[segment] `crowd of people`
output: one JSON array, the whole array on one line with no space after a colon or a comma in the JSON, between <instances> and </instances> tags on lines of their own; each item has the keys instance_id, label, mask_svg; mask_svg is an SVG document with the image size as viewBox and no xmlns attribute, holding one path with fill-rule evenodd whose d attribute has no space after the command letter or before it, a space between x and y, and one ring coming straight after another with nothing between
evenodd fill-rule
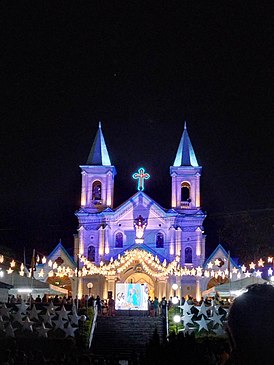
<instances>
[{"instance_id":1,"label":"crowd of people","mask_svg":"<svg viewBox=\"0 0 274 365\"><path fill-rule=\"evenodd\" d=\"M182 364L186 354L192 354L192 359L189 363L198 363L208 365L240 365L244 364L255 365L273 365L274 357L274 286L265 284L249 286L247 291L233 301L229 313L227 327L228 338L219 343L209 344L207 338L203 343L193 336L189 338L181 333L176 337L170 337L169 341L165 344L152 340L144 359L130 360L128 364L144 365L149 364L160 365L165 364L171 353L176 364ZM120 364L115 357L109 359L92 358L92 354L85 354L74 351L71 355L66 352L58 355L46 356L42 351L32 351L27 353L17 348L11 350L7 346L1 349L0 365L27 365L46 364L50 365L61 364L87 365L100 364ZM104 315L106 309L106 315L114 315L114 301L111 297L106 301L93 296L79 300L79 305L87 306L97 306L99 315ZM148 299L148 314L152 316L165 315L167 309L173 305L171 299L167 300L164 296L160 302L158 298ZM57 296L51 300L56 304L72 303L70 298L61 298ZM9 303L19 303L23 299L11 297ZM44 303L46 298L33 298L34 303ZM192 298L187 298L189 302L196 303Z\"/></svg>"}]
</instances>

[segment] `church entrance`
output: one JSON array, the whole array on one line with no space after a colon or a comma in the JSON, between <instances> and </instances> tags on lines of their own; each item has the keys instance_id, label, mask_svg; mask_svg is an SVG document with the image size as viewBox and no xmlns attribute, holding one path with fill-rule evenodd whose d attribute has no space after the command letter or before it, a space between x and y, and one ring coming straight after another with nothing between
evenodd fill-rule
<instances>
[{"instance_id":1,"label":"church entrance","mask_svg":"<svg viewBox=\"0 0 274 365\"><path fill-rule=\"evenodd\" d=\"M125 279L125 283L140 284L146 284L148 289L148 296L151 296L149 297L154 298L154 283L150 276L142 272L138 273L135 272L131 274Z\"/></svg>"}]
</instances>

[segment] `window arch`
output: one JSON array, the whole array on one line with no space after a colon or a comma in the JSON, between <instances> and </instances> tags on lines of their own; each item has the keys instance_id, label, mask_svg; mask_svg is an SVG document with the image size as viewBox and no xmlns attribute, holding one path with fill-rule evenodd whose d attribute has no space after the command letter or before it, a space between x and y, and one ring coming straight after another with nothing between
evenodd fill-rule
<instances>
[{"instance_id":1,"label":"window arch","mask_svg":"<svg viewBox=\"0 0 274 365\"><path fill-rule=\"evenodd\" d=\"M188 264L192 263L192 248L190 247L186 247L185 252L185 263Z\"/></svg>"},{"instance_id":2,"label":"window arch","mask_svg":"<svg viewBox=\"0 0 274 365\"><path fill-rule=\"evenodd\" d=\"M183 182L181 185L181 201L185 202L189 202L191 201L190 198L190 189L191 187L189 183L187 182Z\"/></svg>"},{"instance_id":3,"label":"window arch","mask_svg":"<svg viewBox=\"0 0 274 365\"><path fill-rule=\"evenodd\" d=\"M163 233L159 232L158 232L156 236L156 248L164 248L164 237Z\"/></svg>"},{"instance_id":4,"label":"window arch","mask_svg":"<svg viewBox=\"0 0 274 365\"><path fill-rule=\"evenodd\" d=\"M94 181L92 185L92 200L101 200L102 186L101 182L99 181Z\"/></svg>"},{"instance_id":5,"label":"window arch","mask_svg":"<svg viewBox=\"0 0 274 365\"><path fill-rule=\"evenodd\" d=\"M115 248L122 248L123 246L123 234L121 232L117 232L119 233L116 233L115 238Z\"/></svg>"},{"instance_id":6,"label":"window arch","mask_svg":"<svg viewBox=\"0 0 274 365\"><path fill-rule=\"evenodd\" d=\"M88 259L89 261L94 262L95 260L95 247L92 245L91 244L88 248Z\"/></svg>"}]
</instances>

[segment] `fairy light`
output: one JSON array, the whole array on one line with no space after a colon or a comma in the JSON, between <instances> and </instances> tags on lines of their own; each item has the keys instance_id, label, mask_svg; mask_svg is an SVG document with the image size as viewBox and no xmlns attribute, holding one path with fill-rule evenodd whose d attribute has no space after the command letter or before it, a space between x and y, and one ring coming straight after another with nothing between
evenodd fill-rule
<instances>
[{"instance_id":1,"label":"fairy light","mask_svg":"<svg viewBox=\"0 0 274 365\"><path fill-rule=\"evenodd\" d=\"M38 274L38 278L39 277L43 278L44 276L44 272L43 267Z\"/></svg>"},{"instance_id":2,"label":"fairy light","mask_svg":"<svg viewBox=\"0 0 274 365\"><path fill-rule=\"evenodd\" d=\"M112 256L108 262L100 261L99 265L89 261L84 255L79 255L80 261L83 265L80 271L72 269L68 266L60 266L51 260L47 261L45 255L41 260L42 264L46 264L52 268L47 275L50 277L57 276L61 277L65 276L70 277L84 277L92 275L115 276L123 273L136 264L137 260L142 267L143 271L155 279L164 278L171 276L176 276L180 277L185 276L203 277L208 278L211 276L216 278L221 277L224 279L228 277L232 278L232 274L236 274L237 279L241 279L242 276L247 277L254 275L261 278L262 271L256 269L256 262L259 267L263 268L265 263L273 263L273 257L269 255L266 259L261 258L257 261L248 263L246 267L243 263L239 270L234 266L230 273L228 269L222 270L218 265L221 261L217 259L213 262L208 262L206 270L199 266L195 268L191 264L189 268L180 266L180 257L177 255L173 261L168 262L165 258L162 263L158 256L139 248L131 250L126 250L123 255L119 254L115 260ZM7 274L12 274L17 263L13 258L10 262L10 267L6 270ZM25 276L25 266L21 262L19 275ZM45 272L42 268L37 276L41 278L45 276ZM272 276L273 268L268 268L268 276ZM5 259L3 255L0 255L0 263L3 263ZM27 276L32 277L32 270L30 269ZM217 266L218 270L213 269L213 265ZM250 271L246 270L248 266Z\"/></svg>"},{"instance_id":3,"label":"fairy light","mask_svg":"<svg viewBox=\"0 0 274 365\"><path fill-rule=\"evenodd\" d=\"M11 267L15 267L16 264L14 258L10 263L10 267L13 268Z\"/></svg>"}]
</instances>

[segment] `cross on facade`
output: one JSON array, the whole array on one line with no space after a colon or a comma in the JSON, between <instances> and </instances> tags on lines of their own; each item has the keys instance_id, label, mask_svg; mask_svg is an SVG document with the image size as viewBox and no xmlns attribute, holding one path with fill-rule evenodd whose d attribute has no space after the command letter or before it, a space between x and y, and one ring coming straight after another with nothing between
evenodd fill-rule
<instances>
[{"instance_id":1,"label":"cross on facade","mask_svg":"<svg viewBox=\"0 0 274 365\"><path fill-rule=\"evenodd\" d=\"M146 170L142 167L138 169L138 173L134 173L132 176L133 178L138 180L138 189L139 191L143 191L144 189L144 180L146 180L150 178L150 175L144 171Z\"/></svg>"}]
</instances>

